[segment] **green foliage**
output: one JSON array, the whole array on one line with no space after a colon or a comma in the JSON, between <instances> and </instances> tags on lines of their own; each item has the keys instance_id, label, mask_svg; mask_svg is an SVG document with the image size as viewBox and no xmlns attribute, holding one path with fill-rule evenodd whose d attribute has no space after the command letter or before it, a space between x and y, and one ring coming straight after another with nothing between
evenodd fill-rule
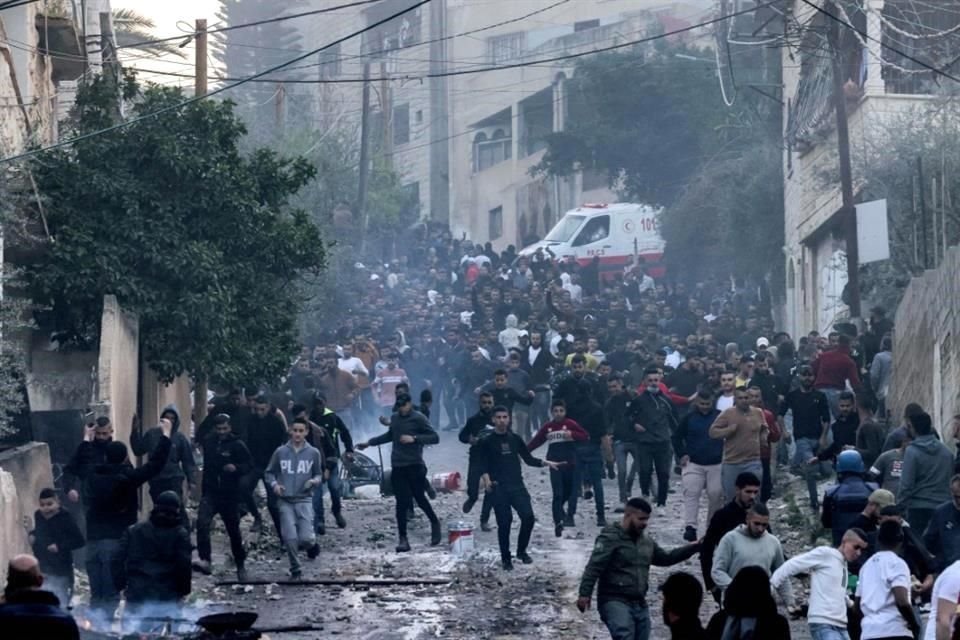
<instances>
[{"instance_id":1,"label":"green foliage","mask_svg":"<svg viewBox=\"0 0 960 640\"><path fill-rule=\"evenodd\" d=\"M567 131L549 136L547 153L536 170L562 176L584 168L604 173L623 199L665 207L660 219L668 264L688 279L714 274L783 280L775 276L782 270L783 209L779 104L746 88L748 82L775 83L776 70L760 48L738 53L736 98L732 109L725 106L720 93L712 51L679 44L663 44L653 49L634 49L582 59L567 87L570 102ZM733 83L725 71L727 92L734 92Z\"/></svg>"},{"instance_id":2,"label":"green foliage","mask_svg":"<svg viewBox=\"0 0 960 640\"><path fill-rule=\"evenodd\" d=\"M936 267L942 252L944 226L948 246L954 246L960 239L960 183L954 177L960 173L960 150L956 143L960 135L960 107L955 98L946 98L906 111L863 138L863 144L852 147L852 160L855 182L862 180L866 186L859 200L887 199L891 259L866 265L861 268L861 289L863 298L871 304L895 310L911 277L923 274L923 229L921 221L919 191L923 188L927 220L928 268ZM924 181L921 186L917 165L918 157L923 163ZM825 186L830 178L823 177Z\"/></svg>"},{"instance_id":3,"label":"green foliage","mask_svg":"<svg viewBox=\"0 0 960 640\"><path fill-rule=\"evenodd\" d=\"M319 231L305 211L291 207L288 200L314 177L316 171L304 158L286 158L264 148L243 155L238 148L246 132L229 103L205 100L38 157L32 167L45 202L52 241L26 265L26 279L34 300L50 309L42 323L55 329L67 344L92 347L98 336L103 294L114 293L123 307L140 314L142 346L147 362L166 381L182 373L226 382L270 381L285 370L298 343L296 321L301 299L301 277L320 274L326 258ZM83 134L103 127L117 94L110 80L98 79L78 92L73 134ZM151 86L140 93L131 110L133 117L177 104L185 98L179 89Z\"/></svg>"},{"instance_id":4,"label":"green foliage","mask_svg":"<svg viewBox=\"0 0 960 640\"><path fill-rule=\"evenodd\" d=\"M158 39L154 32L156 25L153 20L131 9L113 9L112 14L115 38L118 46L128 46ZM177 41L169 41L140 46L136 47L142 54L174 56L185 59L186 54Z\"/></svg>"}]
</instances>

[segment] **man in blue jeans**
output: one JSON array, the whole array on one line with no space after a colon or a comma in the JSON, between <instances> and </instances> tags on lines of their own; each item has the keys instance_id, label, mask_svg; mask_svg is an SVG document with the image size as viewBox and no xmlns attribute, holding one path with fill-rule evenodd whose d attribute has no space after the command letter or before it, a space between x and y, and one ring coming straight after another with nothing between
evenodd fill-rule
<instances>
[{"instance_id":1,"label":"man in blue jeans","mask_svg":"<svg viewBox=\"0 0 960 640\"><path fill-rule=\"evenodd\" d=\"M594 548L580 583L577 608L584 613L588 608L596 585L598 610L611 635L612 640L648 640L650 636L650 616L645 597L648 589L650 566L671 566L684 561L699 551L700 541L667 552L645 534L652 510L651 505L643 498L630 498L625 505L623 519L604 528L596 540Z\"/></svg>"},{"instance_id":2,"label":"man in blue jeans","mask_svg":"<svg viewBox=\"0 0 960 640\"><path fill-rule=\"evenodd\" d=\"M820 440L829 427L830 421L829 403L823 392L815 390L813 385L815 377L813 370L808 364L797 369L801 388L788 392L780 410L782 433L784 428L782 419L789 411L793 416L793 436L796 446L793 465L798 468L806 480L811 509L815 512L819 511L819 501L817 489L817 475L821 464L811 465L807 463L817 455Z\"/></svg>"}]
</instances>

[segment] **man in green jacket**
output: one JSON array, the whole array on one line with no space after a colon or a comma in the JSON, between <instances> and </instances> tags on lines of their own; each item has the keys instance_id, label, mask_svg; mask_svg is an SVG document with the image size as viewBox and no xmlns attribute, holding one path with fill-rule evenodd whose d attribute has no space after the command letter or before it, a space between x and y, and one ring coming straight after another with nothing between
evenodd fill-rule
<instances>
[{"instance_id":1,"label":"man in green jacket","mask_svg":"<svg viewBox=\"0 0 960 640\"><path fill-rule=\"evenodd\" d=\"M700 541L667 552L644 533L649 521L652 509L650 504L642 498L631 498L624 507L623 521L606 526L598 537L580 583L577 607L582 613L588 609L595 585L599 582L597 589L598 611L614 640L648 640L651 627L650 618L645 598L648 587L650 565L671 566L684 561L699 551Z\"/></svg>"}]
</instances>

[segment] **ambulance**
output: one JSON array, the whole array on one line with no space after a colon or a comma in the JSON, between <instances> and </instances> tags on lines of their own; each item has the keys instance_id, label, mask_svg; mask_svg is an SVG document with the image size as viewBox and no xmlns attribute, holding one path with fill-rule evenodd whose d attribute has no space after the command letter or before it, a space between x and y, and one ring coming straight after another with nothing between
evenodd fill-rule
<instances>
[{"instance_id":1,"label":"ambulance","mask_svg":"<svg viewBox=\"0 0 960 640\"><path fill-rule=\"evenodd\" d=\"M531 256L539 249L550 250L558 261L576 260L582 265L589 265L595 258L599 258L601 274L609 278L615 273L622 273L625 266L638 261L647 266L649 274L655 278L663 275L664 270L661 264L664 242L658 231L657 217L661 210L644 205L628 203L583 205L567 212L541 241L520 250L519 256Z\"/></svg>"}]
</instances>

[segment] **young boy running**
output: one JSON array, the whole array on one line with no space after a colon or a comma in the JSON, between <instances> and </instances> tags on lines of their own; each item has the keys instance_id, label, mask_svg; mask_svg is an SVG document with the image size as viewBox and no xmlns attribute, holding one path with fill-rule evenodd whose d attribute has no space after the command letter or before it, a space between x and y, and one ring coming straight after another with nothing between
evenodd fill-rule
<instances>
[{"instance_id":1,"label":"young boy running","mask_svg":"<svg viewBox=\"0 0 960 640\"><path fill-rule=\"evenodd\" d=\"M549 443L546 461L558 463L556 468L551 467L550 475L553 498L552 507L556 537L561 537L564 526L573 526L577 495L575 484L576 456L575 442L589 440L589 434L576 422L566 417L566 403L561 399L556 399L551 406L552 420L544 424L527 444L528 451L532 452L545 443ZM568 504L568 510L564 512L564 504Z\"/></svg>"},{"instance_id":2,"label":"young boy running","mask_svg":"<svg viewBox=\"0 0 960 640\"><path fill-rule=\"evenodd\" d=\"M307 548L308 559L314 559L320 554L314 531L314 516L312 498L313 491L323 481L323 460L320 451L306 442L309 425L305 419L297 418L291 424L288 431L290 440L275 451L265 472L265 479L277 496L281 527L281 538L289 556L291 578L295 580L302 578L302 570L298 555L299 548Z\"/></svg>"}]
</instances>

